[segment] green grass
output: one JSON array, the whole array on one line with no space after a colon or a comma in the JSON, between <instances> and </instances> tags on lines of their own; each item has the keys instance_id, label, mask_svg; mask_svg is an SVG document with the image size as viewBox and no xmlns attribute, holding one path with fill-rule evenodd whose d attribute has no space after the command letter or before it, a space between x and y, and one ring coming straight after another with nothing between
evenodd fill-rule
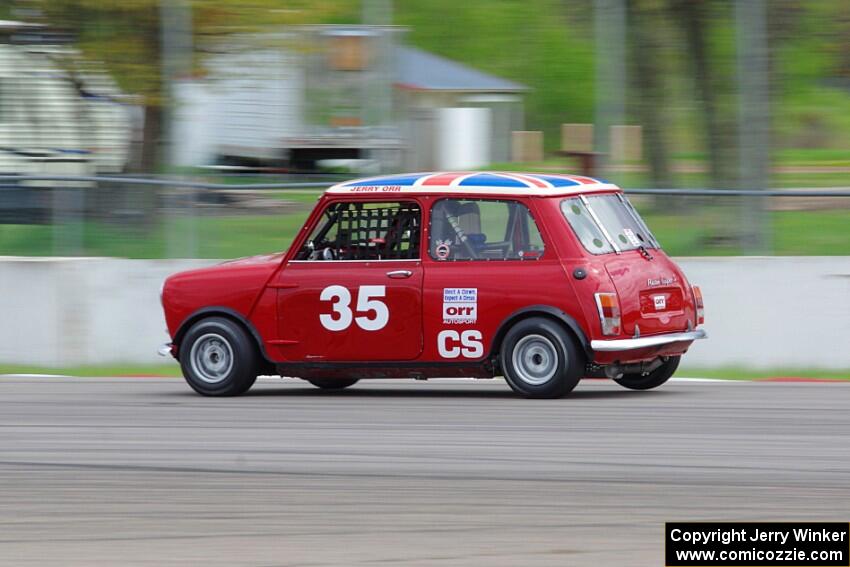
<instances>
[{"instance_id":1,"label":"green grass","mask_svg":"<svg viewBox=\"0 0 850 567\"><path fill-rule=\"evenodd\" d=\"M773 150L771 157L774 166L782 166L795 165L843 166L850 165L850 150L838 148L786 148ZM703 162L708 158L704 152L691 151L692 152L676 152L672 154L672 160L678 160Z\"/></svg>"},{"instance_id":2,"label":"green grass","mask_svg":"<svg viewBox=\"0 0 850 567\"><path fill-rule=\"evenodd\" d=\"M159 222L150 227L130 226L92 221L72 226L26 225L0 224L0 255L30 256L73 255L79 253L69 243L79 236L85 255L139 259L176 257L229 258L286 250L309 214L320 193L318 190L269 192L266 198L274 198L292 203L293 207L282 213L226 215L201 214L197 216L179 215L160 217Z\"/></svg>"},{"instance_id":3,"label":"green grass","mask_svg":"<svg viewBox=\"0 0 850 567\"><path fill-rule=\"evenodd\" d=\"M39 225L24 225L0 224L0 255L35 256L49 255L53 252L54 233L52 227Z\"/></svg>"},{"instance_id":4,"label":"green grass","mask_svg":"<svg viewBox=\"0 0 850 567\"><path fill-rule=\"evenodd\" d=\"M778 255L850 255L850 210L837 210L835 211L818 211L814 213L806 213L787 211L773 213L773 246Z\"/></svg>"},{"instance_id":5,"label":"green grass","mask_svg":"<svg viewBox=\"0 0 850 567\"><path fill-rule=\"evenodd\" d=\"M137 376L181 376L179 364L175 362L170 364L156 365L130 365L126 364L86 366L58 367L54 368L41 366L0 364L0 375L27 374L39 374L90 377Z\"/></svg>"},{"instance_id":6,"label":"green grass","mask_svg":"<svg viewBox=\"0 0 850 567\"><path fill-rule=\"evenodd\" d=\"M850 173L844 172L809 173L784 172L782 173L773 173L771 187L778 188L799 188L820 187L824 188L833 187L850 187Z\"/></svg>"},{"instance_id":7,"label":"green grass","mask_svg":"<svg viewBox=\"0 0 850 567\"><path fill-rule=\"evenodd\" d=\"M181 218L164 223L148 231L112 225L89 223L82 227L86 255L131 258L191 257L222 259L287 250L310 211L306 208L284 214L225 216L204 216L193 219ZM738 255L744 252L736 245L741 214L736 200L680 199L679 210L672 210L661 201L642 197L634 200L668 254L675 256L701 256ZM803 211L773 211L766 214L772 235L773 253L779 255L850 255L850 209ZM53 248L53 227L34 225L0 225L0 255L44 256L67 253L61 246Z\"/></svg>"},{"instance_id":8,"label":"green grass","mask_svg":"<svg viewBox=\"0 0 850 567\"><path fill-rule=\"evenodd\" d=\"M668 254L674 256L713 256L740 255L746 253L736 244L738 236L736 229L741 217L737 207L721 207L701 208L692 213L676 214L648 211L640 207L645 220ZM850 255L850 209L823 211L776 211L768 213L767 217L771 227L772 252L776 255L820 255L825 256Z\"/></svg>"},{"instance_id":9,"label":"green grass","mask_svg":"<svg viewBox=\"0 0 850 567\"><path fill-rule=\"evenodd\" d=\"M309 211L298 214L289 214L280 216L242 217L226 217L205 219L197 225L202 242L198 249L200 258L231 258L287 250L296 234L303 224Z\"/></svg>"},{"instance_id":10,"label":"green grass","mask_svg":"<svg viewBox=\"0 0 850 567\"><path fill-rule=\"evenodd\" d=\"M32 256L71 255L77 253L68 244L77 236L82 242L85 255L132 258L190 257L222 259L287 250L321 192L312 190L269 192L266 197L289 202L292 206L281 213L226 215L206 213L193 216L168 215L149 228L90 222L75 226L19 225L0 225L0 255ZM681 198L674 202L662 198L634 197L636 204L669 255L678 256L707 256L738 255L744 253L735 243L738 237L735 231L740 225L739 201L735 198ZM766 214L771 227L772 253L779 255L850 255L850 208L827 210L773 211ZM790 174L777 176L787 185L829 185L841 182L850 186L850 174ZM612 180L625 187L646 186L644 173L621 173ZM689 186L704 186L702 174L681 174L680 178ZM534 170L534 164L523 164L517 169ZM846 199L835 203L847 208Z\"/></svg>"},{"instance_id":11,"label":"green grass","mask_svg":"<svg viewBox=\"0 0 850 567\"><path fill-rule=\"evenodd\" d=\"M700 215L673 215L643 211L642 216L668 255L674 256L713 255L735 255L740 253L740 249L736 247L721 246L711 246L706 243L708 237L726 229L721 219L709 212L704 212Z\"/></svg>"},{"instance_id":12,"label":"green grass","mask_svg":"<svg viewBox=\"0 0 850 567\"><path fill-rule=\"evenodd\" d=\"M804 148L797 148L793 149L787 149L775 150L773 154L774 165L791 166L804 165L829 166L850 166L850 150L846 149Z\"/></svg>"},{"instance_id":13,"label":"green grass","mask_svg":"<svg viewBox=\"0 0 850 567\"><path fill-rule=\"evenodd\" d=\"M770 188L775 188L850 187L850 173L837 168L833 171L799 172L773 171L770 180ZM525 172L546 172L579 173L578 168L568 160L552 158L541 162L523 163L497 163L487 167L488 170ZM633 188L649 188L653 185L647 172L614 171L600 176L626 189ZM678 188L712 188L713 184L707 173L699 172L676 172L672 174L674 185ZM827 165L823 163L809 162L805 164L796 164L802 167L850 167L850 161L846 162L837 162Z\"/></svg>"},{"instance_id":14,"label":"green grass","mask_svg":"<svg viewBox=\"0 0 850 567\"><path fill-rule=\"evenodd\" d=\"M779 369L753 370L737 367L715 368L695 368L685 367L678 370L676 374L677 377L709 378L735 380L754 380L783 377L794 377L820 379L850 380L850 369L840 370L812 369Z\"/></svg>"}]
</instances>

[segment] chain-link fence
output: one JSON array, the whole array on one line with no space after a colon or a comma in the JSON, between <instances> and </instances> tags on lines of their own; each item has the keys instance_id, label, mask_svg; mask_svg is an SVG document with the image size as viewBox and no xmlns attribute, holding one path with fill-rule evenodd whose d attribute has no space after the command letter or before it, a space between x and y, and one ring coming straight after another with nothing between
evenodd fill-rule
<instances>
[{"instance_id":1,"label":"chain-link fence","mask_svg":"<svg viewBox=\"0 0 850 567\"><path fill-rule=\"evenodd\" d=\"M257 176L225 176L213 178L140 178L120 177L7 176L0 178L0 255L45 256L110 256L134 258L229 258L286 249L323 190L340 178L307 177L285 182L273 182ZM754 242L776 255L850 255L850 190L788 190L632 189L626 191L668 253L677 256L735 255L752 253ZM756 214L760 222L751 222Z\"/></svg>"}]
</instances>

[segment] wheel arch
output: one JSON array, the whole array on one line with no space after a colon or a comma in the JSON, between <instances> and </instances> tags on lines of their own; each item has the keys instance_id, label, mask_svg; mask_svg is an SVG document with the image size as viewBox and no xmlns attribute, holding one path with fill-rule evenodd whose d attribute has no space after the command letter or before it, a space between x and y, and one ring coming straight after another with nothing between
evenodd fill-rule
<instances>
[{"instance_id":1,"label":"wheel arch","mask_svg":"<svg viewBox=\"0 0 850 567\"><path fill-rule=\"evenodd\" d=\"M176 352L179 353L179 346L186 333L193 325L202 320L211 317L222 317L230 320L241 326L247 332L254 342L257 349L265 363L273 367L273 363L265 351L264 345L261 337L249 320L240 313L230 308L222 306L208 306L194 312L183 321L177 331L173 339L173 343L177 346Z\"/></svg>"},{"instance_id":2,"label":"wheel arch","mask_svg":"<svg viewBox=\"0 0 850 567\"><path fill-rule=\"evenodd\" d=\"M555 321L563 327L574 336L584 353L588 356L588 360L592 360L592 351L586 334L577 321L571 316L560 309L547 305L532 305L513 312L501 322L490 345L490 358L495 357L500 351L502 343L509 329L518 322L531 317L543 317Z\"/></svg>"}]
</instances>

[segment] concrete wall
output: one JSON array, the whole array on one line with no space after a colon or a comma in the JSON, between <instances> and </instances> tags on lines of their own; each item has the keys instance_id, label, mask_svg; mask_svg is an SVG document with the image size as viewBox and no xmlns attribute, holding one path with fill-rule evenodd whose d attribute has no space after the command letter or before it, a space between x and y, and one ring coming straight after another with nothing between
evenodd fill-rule
<instances>
[{"instance_id":1,"label":"concrete wall","mask_svg":"<svg viewBox=\"0 0 850 567\"><path fill-rule=\"evenodd\" d=\"M155 363L165 361L154 354L157 347L168 340L158 296L160 284L171 273L213 263L199 260L156 260L21 258L0 258L0 362L49 366L120 363ZM706 328L712 337L694 345L684 360L687 367L740 366L754 368L850 368L850 257L754 257L750 258L689 258L677 260L693 283L701 285L706 300Z\"/></svg>"},{"instance_id":2,"label":"concrete wall","mask_svg":"<svg viewBox=\"0 0 850 567\"><path fill-rule=\"evenodd\" d=\"M127 362L136 363L160 363L164 360L155 354L156 348L168 340L159 299L160 285L168 275L177 271L208 265L210 261L184 260L129 260L109 258L32 258L0 257L0 313L3 319L0 329L0 363L28 364L46 366L62 366Z\"/></svg>"},{"instance_id":3,"label":"concrete wall","mask_svg":"<svg viewBox=\"0 0 850 567\"><path fill-rule=\"evenodd\" d=\"M729 258L680 258L676 260L692 283L701 286L706 304L706 329L710 335L709 339L695 344L683 360L683 365L695 367L739 366L753 368L821 368L850 369L850 257L735 257Z\"/></svg>"}]
</instances>

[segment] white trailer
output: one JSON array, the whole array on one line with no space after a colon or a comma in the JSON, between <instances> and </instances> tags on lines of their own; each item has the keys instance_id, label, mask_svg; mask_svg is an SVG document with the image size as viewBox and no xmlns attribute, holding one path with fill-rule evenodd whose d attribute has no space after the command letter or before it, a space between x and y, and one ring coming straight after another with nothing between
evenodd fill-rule
<instances>
[{"instance_id":1,"label":"white trailer","mask_svg":"<svg viewBox=\"0 0 850 567\"><path fill-rule=\"evenodd\" d=\"M0 174L33 174L84 175L121 172L127 163L130 143L130 107L122 101L122 95L110 77L83 61L77 52L69 47L42 39L35 33L39 26L0 20Z\"/></svg>"}]
</instances>

